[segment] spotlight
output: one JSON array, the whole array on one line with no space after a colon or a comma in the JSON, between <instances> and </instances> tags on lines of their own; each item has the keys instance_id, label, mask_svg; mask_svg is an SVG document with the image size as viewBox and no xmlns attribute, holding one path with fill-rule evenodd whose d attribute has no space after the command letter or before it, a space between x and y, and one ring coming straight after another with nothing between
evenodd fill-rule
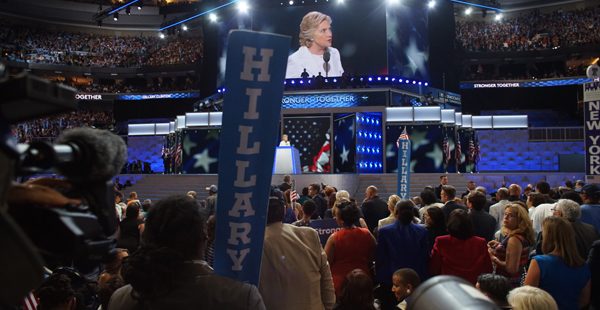
<instances>
[{"instance_id":1,"label":"spotlight","mask_svg":"<svg viewBox=\"0 0 600 310\"><path fill-rule=\"evenodd\" d=\"M138 11L141 10L142 10L143 2L144 1L140 1L138 5L137 6Z\"/></svg>"},{"instance_id":2,"label":"spotlight","mask_svg":"<svg viewBox=\"0 0 600 310\"><path fill-rule=\"evenodd\" d=\"M131 15L131 8L129 5L125 10L125 11L128 16Z\"/></svg>"},{"instance_id":3,"label":"spotlight","mask_svg":"<svg viewBox=\"0 0 600 310\"><path fill-rule=\"evenodd\" d=\"M503 17L502 13L497 13L494 18L496 21L501 21Z\"/></svg>"},{"instance_id":4,"label":"spotlight","mask_svg":"<svg viewBox=\"0 0 600 310\"><path fill-rule=\"evenodd\" d=\"M119 13L117 12L116 11L113 15L113 19L114 21L118 21L119 17Z\"/></svg>"},{"instance_id":5,"label":"spotlight","mask_svg":"<svg viewBox=\"0 0 600 310\"><path fill-rule=\"evenodd\" d=\"M183 31L187 31L188 29L188 27L184 24L182 24L182 29Z\"/></svg>"},{"instance_id":6,"label":"spotlight","mask_svg":"<svg viewBox=\"0 0 600 310\"><path fill-rule=\"evenodd\" d=\"M470 7L468 7L464 12L465 15L469 15L471 14L473 9Z\"/></svg>"},{"instance_id":7,"label":"spotlight","mask_svg":"<svg viewBox=\"0 0 600 310\"><path fill-rule=\"evenodd\" d=\"M250 7L248 3L244 1L240 1L237 6L239 12L244 14L248 12L250 8Z\"/></svg>"},{"instance_id":8,"label":"spotlight","mask_svg":"<svg viewBox=\"0 0 600 310\"><path fill-rule=\"evenodd\" d=\"M434 0L430 0L427 5L429 9L433 9L436 5L436 1Z\"/></svg>"},{"instance_id":9,"label":"spotlight","mask_svg":"<svg viewBox=\"0 0 600 310\"><path fill-rule=\"evenodd\" d=\"M294 1L292 0L291 0L288 2L290 6L294 5Z\"/></svg>"},{"instance_id":10,"label":"spotlight","mask_svg":"<svg viewBox=\"0 0 600 310\"><path fill-rule=\"evenodd\" d=\"M337 0L338 5L339 4L343 4L344 2L344 0Z\"/></svg>"},{"instance_id":11,"label":"spotlight","mask_svg":"<svg viewBox=\"0 0 600 310\"><path fill-rule=\"evenodd\" d=\"M159 33L159 38L161 39L165 39L165 37L166 37L164 33L160 32L162 33Z\"/></svg>"},{"instance_id":12,"label":"spotlight","mask_svg":"<svg viewBox=\"0 0 600 310\"><path fill-rule=\"evenodd\" d=\"M210 13L208 17L209 17L209 21L212 22L216 22L218 19L217 15L213 13Z\"/></svg>"},{"instance_id":13,"label":"spotlight","mask_svg":"<svg viewBox=\"0 0 600 310\"><path fill-rule=\"evenodd\" d=\"M387 3L390 5L395 5L399 4L400 0L387 0Z\"/></svg>"}]
</instances>

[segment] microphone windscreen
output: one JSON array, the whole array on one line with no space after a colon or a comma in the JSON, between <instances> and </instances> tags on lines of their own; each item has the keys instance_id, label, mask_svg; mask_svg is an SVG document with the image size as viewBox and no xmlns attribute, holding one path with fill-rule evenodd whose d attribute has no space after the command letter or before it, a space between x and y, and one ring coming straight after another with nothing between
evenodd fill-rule
<instances>
[{"instance_id":1,"label":"microphone windscreen","mask_svg":"<svg viewBox=\"0 0 600 310\"><path fill-rule=\"evenodd\" d=\"M59 167L58 170L65 176L75 180L90 181L105 181L110 179L119 173L127 160L127 148L122 138L106 130L102 130L83 127L64 131L57 139L55 143L76 145L79 150L79 156L76 156L76 162Z\"/></svg>"},{"instance_id":2,"label":"microphone windscreen","mask_svg":"<svg viewBox=\"0 0 600 310\"><path fill-rule=\"evenodd\" d=\"M329 51L328 50L324 52L323 57L324 60L327 64L330 60L331 55Z\"/></svg>"}]
</instances>

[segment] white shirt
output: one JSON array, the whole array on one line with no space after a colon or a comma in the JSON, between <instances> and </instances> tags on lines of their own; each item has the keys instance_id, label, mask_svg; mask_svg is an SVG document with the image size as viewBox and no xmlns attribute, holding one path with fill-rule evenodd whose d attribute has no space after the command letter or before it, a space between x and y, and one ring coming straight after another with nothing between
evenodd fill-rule
<instances>
[{"instance_id":1,"label":"white shirt","mask_svg":"<svg viewBox=\"0 0 600 310\"><path fill-rule=\"evenodd\" d=\"M551 209L556 205L553 203L545 203L537 206L534 210L531 217L533 224L533 230L534 228L536 234L542 231L542 225L543 221L545 218L553 215L553 211Z\"/></svg>"},{"instance_id":2,"label":"white shirt","mask_svg":"<svg viewBox=\"0 0 600 310\"><path fill-rule=\"evenodd\" d=\"M299 49L288 57L288 61L286 73L286 79L293 78L300 78L305 68L310 77L319 75L319 71L324 78L326 75L324 64L323 55L316 55L311 53L306 46L301 46ZM342 67L341 60L339 52L336 48L330 47L329 50L331 56L330 57L329 65L330 69L327 76L332 77L341 77L344 71Z\"/></svg>"},{"instance_id":3,"label":"white shirt","mask_svg":"<svg viewBox=\"0 0 600 310\"><path fill-rule=\"evenodd\" d=\"M291 146L290 142L288 141L281 141L279 144L279 146Z\"/></svg>"},{"instance_id":4,"label":"white shirt","mask_svg":"<svg viewBox=\"0 0 600 310\"><path fill-rule=\"evenodd\" d=\"M496 230L498 230L502 227L505 210L505 207L511 202L507 200L502 200L497 203L491 206L490 209L489 214L493 216L496 220Z\"/></svg>"}]
</instances>

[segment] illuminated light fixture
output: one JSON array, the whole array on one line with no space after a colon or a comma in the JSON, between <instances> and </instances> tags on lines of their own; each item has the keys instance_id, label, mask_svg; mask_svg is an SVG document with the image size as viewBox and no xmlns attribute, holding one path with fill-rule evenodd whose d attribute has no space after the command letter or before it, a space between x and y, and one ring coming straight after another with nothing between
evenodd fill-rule
<instances>
[{"instance_id":1,"label":"illuminated light fixture","mask_svg":"<svg viewBox=\"0 0 600 310\"><path fill-rule=\"evenodd\" d=\"M344 0L338 0L337 3L338 4L343 4L344 2Z\"/></svg>"},{"instance_id":2,"label":"illuminated light fixture","mask_svg":"<svg viewBox=\"0 0 600 310\"><path fill-rule=\"evenodd\" d=\"M240 1L237 6L239 12L244 14L248 12L250 9L250 8L249 4L245 1Z\"/></svg>"},{"instance_id":3,"label":"illuminated light fixture","mask_svg":"<svg viewBox=\"0 0 600 310\"><path fill-rule=\"evenodd\" d=\"M390 5L396 5L400 3L400 0L387 0L387 3Z\"/></svg>"},{"instance_id":4,"label":"illuminated light fixture","mask_svg":"<svg viewBox=\"0 0 600 310\"><path fill-rule=\"evenodd\" d=\"M165 39L165 37L166 37L164 33L159 33L159 38L161 39Z\"/></svg>"},{"instance_id":5,"label":"illuminated light fixture","mask_svg":"<svg viewBox=\"0 0 600 310\"><path fill-rule=\"evenodd\" d=\"M141 7L141 0L132 0L134 1L127 2L127 3L116 8L108 12L107 15L113 14L134 4L135 3L140 2L140 4L137 5Z\"/></svg>"},{"instance_id":6,"label":"illuminated light fixture","mask_svg":"<svg viewBox=\"0 0 600 310\"><path fill-rule=\"evenodd\" d=\"M165 26L162 26L158 31L162 31L181 24L186 22L200 17L204 15L210 14L210 13L233 4L238 3L238 9L244 8L245 6L246 10L247 10L251 9L247 3L243 2L239 2L239 0L233 0L229 2L208 10L184 19ZM246 3L243 6L242 3Z\"/></svg>"},{"instance_id":7,"label":"illuminated light fixture","mask_svg":"<svg viewBox=\"0 0 600 310\"><path fill-rule=\"evenodd\" d=\"M427 4L428 8L431 9L435 8L436 4L436 1L434 0L430 0Z\"/></svg>"},{"instance_id":8,"label":"illuminated light fixture","mask_svg":"<svg viewBox=\"0 0 600 310\"><path fill-rule=\"evenodd\" d=\"M499 13L495 15L494 19L497 21L501 21L503 17L503 14L501 13Z\"/></svg>"},{"instance_id":9,"label":"illuminated light fixture","mask_svg":"<svg viewBox=\"0 0 600 310\"><path fill-rule=\"evenodd\" d=\"M294 1L292 0L291 0L288 2L290 6L294 5Z\"/></svg>"},{"instance_id":10,"label":"illuminated light fixture","mask_svg":"<svg viewBox=\"0 0 600 310\"><path fill-rule=\"evenodd\" d=\"M113 15L113 19L114 21L118 21L119 17L119 13L117 12L116 11Z\"/></svg>"},{"instance_id":11,"label":"illuminated light fixture","mask_svg":"<svg viewBox=\"0 0 600 310\"><path fill-rule=\"evenodd\" d=\"M184 24L182 24L182 29L183 31L187 31L188 29L188 27Z\"/></svg>"},{"instance_id":12,"label":"illuminated light fixture","mask_svg":"<svg viewBox=\"0 0 600 310\"><path fill-rule=\"evenodd\" d=\"M472 13L473 9L470 7L468 7L464 12L465 15L470 15Z\"/></svg>"},{"instance_id":13,"label":"illuminated light fixture","mask_svg":"<svg viewBox=\"0 0 600 310\"><path fill-rule=\"evenodd\" d=\"M497 12L502 12L502 10L496 7L494 7L483 5L476 3L458 0L449 0L452 2L461 4L474 7L490 10Z\"/></svg>"},{"instance_id":14,"label":"illuminated light fixture","mask_svg":"<svg viewBox=\"0 0 600 310\"><path fill-rule=\"evenodd\" d=\"M209 17L209 21L212 22L217 22L218 18L216 14L212 13L210 13L208 17Z\"/></svg>"}]
</instances>

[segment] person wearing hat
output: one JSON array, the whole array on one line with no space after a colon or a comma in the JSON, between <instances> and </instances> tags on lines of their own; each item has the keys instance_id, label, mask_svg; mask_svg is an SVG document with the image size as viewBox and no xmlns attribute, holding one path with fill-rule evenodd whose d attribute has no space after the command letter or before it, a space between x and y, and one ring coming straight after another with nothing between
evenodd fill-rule
<instances>
[{"instance_id":1,"label":"person wearing hat","mask_svg":"<svg viewBox=\"0 0 600 310\"><path fill-rule=\"evenodd\" d=\"M600 231L600 187L596 184L587 184L581 188L580 195L584 203L581 206L581 221L593 225L597 231Z\"/></svg>"},{"instance_id":2,"label":"person wearing hat","mask_svg":"<svg viewBox=\"0 0 600 310\"><path fill-rule=\"evenodd\" d=\"M209 195L206 200L206 208L208 211L208 216L215 214L215 210L217 199L217 194L218 190L216 185L213 184L208 187L205 188L208 192Z\"/></svg>"}]
</instances>

